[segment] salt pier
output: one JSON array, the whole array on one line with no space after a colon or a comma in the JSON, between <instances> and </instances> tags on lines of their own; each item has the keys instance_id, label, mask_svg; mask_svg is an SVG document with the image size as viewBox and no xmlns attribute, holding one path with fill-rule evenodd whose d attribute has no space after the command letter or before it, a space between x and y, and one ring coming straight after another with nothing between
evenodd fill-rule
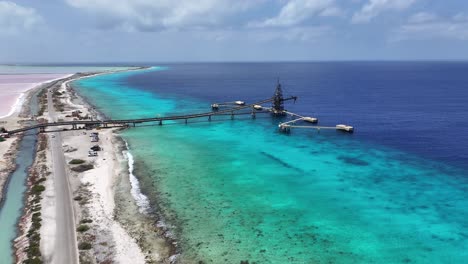
<instances>
[{"instance_id":1,"label":"salt pier","mask_svg":"<svg viewBox=\"0 0 468 264\"><path fill-rule=\"evenodd\" d=\"M218 103L211 104L212 112L199 113L161 117L155 117L132 119L85 120L66 121L58 122L49 122L41 123L13 130L2 131L9 136L30 130L39 129L39 133L47 132L46 128L55 127L62 131L69 130L68 126L73 130L91 128L126 127L135 127L139 124L147 123L161 125L166 121L182 121L187 125L189 120L206 118L205 121L212 121L212 117L219 116L230 116L232 121L236 115L250 115L255 119L257 114L269 114L275 117L290 116L295 119L289 121L280 123L278 126L280 131L289 133L293 129L334 129L346 132L353 132L353 126L339 124L333 127L319 126L315 126L319 119L312 117L308 117L287 111L284 107L284 102L292 100L295 102L298 98L295 96L284 97L281 85L278 80L274 96L263 100L248 104L244 101L239 100L230 102ZM267 103L272 103L272 107L265 107L261 105Z\"/></svg>"}]
</instances>

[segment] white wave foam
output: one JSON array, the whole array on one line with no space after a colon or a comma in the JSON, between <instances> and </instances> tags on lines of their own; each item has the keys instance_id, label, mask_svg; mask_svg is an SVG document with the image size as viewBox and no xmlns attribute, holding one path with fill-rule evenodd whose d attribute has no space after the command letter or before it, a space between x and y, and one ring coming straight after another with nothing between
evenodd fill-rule
<instances>
[{"instance_id":1,"label":"white wave foam","mask_svg":"<svg viewBox=\"0 0 468 264\"><path fill-rule=\"evenodd\" d=\"M125 141L126 146L127 150L123 152L127 156L128 164L129 178L131 185L131 193L136 202L137 205L139 209L139 212L147 215L150 209L150 204L149 200L147 196L141 193L140 185L138 180L134 174L133 175L134 167L134 158L129 149L128 143Z\"/></svg>"}]
</instances>

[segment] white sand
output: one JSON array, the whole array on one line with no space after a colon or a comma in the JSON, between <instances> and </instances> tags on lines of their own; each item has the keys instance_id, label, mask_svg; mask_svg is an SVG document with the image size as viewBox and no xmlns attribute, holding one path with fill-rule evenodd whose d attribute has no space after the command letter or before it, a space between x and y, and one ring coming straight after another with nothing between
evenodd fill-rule
<instances>
[{"instance_id":1,"label":"white sand","mask_svg":"<svg viewBox=\"0 0 468 264\"><path fill-rule=\"evenodd\" d=\"M76 190L80 182L83 184L89 184L90 197L88 203L84 205L88 212L90 217L94 221L89 225L93 228L86 232L92 232L96 237L94 244L95 255L101 256L108 254L103 252L111 251L107 258L112 258L115 263L130 263L134 264L145 263L145 257L137 243L114 217L114 211L115 207L113 186L118 173L122 171L119 161L123 158L122 154L117 152L115 147L117 141L111 129L97 131L100 133L100 142L93 144L89 135L90 131L78 130L80 131L70 131L62 133L63 143L65 153L65 157L68 163L71 159L81 159L93 164L95 168L85 172L80 173L70 172L70 177L76 180L71 179L71 184L76 186L71 189ZM89 114L88 108L82 105L78 105L73 103L70 97L70 93L66 88L66 84L63 84L60 90L63 94L62 102L66 104L70 109L57 117L64 120L73 120L69 117L64 117L75 110L81 110L83 116ZM47 239L41 240L41 249L44 255L50 254L54 247L54 239L53 235L48 235ZM99 157L88 157L88 152L94 144L98 144L104 149L99 152ZM53 220L51 221L43 221L44 228L44 232L49 232L54 226ZM96 245L105 242L112 245L107 249ZM46 214L44 219L49 219L53 214ZM72 148L77 150L68 153L66 150ZM44 205L42 205L48 207L53 206L53 204ZM47 200L54 200L52 199L44 199L44 203ZM48 185L45 190L50 190ZM81 219L76 219L77 224ZM42 211L47 212L48 208ZM53 213L53 209L49 212Z\"/></svg>"},{"instance_id":2,"label":"white sand","mask_svg":"<svg viewBox=\"0 0 468 264\"><path fill-rule=\"evenodd\" d=\"M55 247L56 227L56 211L55 206L56 202L55 195L55 187L54 182L51 178L53 177L48 177L44 184L46 188L42 195L41 206L42 225L40 230L41 238L40 248L42 255L44 263L51 263ZM46 157L49 170L53 167L51 161L52 159L50 149L46 150Z\"/></svg>"},{"instance_id":3,"label":"white sand","mask_svg":"<svg viewBox=\"0 0 468 264\"><path fill-rule=\"evenodd\" d=\"M114 219L114 212L115 206L113 185L118 174L124 170L117 160L121 162L124 157L114 146L116 140L112 130L100 131L101 135L99 145L105 148L93 162L96 168L89 171L69 176L71 181L72 189L76 191L79 182L90 184L91 198L86 206L93 221L92 229L87 232L93 232L96 237L96 242L111 240L111 246L103 253L98 251L99 255L106 254L116 263L130 263L134 264L145 263L145 257L135 240L128 233L121 224ZM53 177L49 177L44 183L46 187L41 204L42 221L41 234L41 251L45 263L50 263L56 243L56 221L55 194ZM87 157L88 149L96 143L91 143L89 135L82 135L83 131L71 131L62 133L64 150L70 146L78 149L73 152L64 153L68 162L71 158L78 158L86 160L91 160ZM40 83L23 83L23 87L29 90L18 93L19 98L7 117L0 118L0 127L4 126L8 129L14 129L20 127L19 121L26 119L18 116L26 98L25 94L31 92L31 88L50 81L49 79ZM13 137L4 142L0 143L0 188L2 181L1 171L6 164L4 157L13 148L17 138ZM64 116L79 108L85 115L89 113L87 106L73 104L67 91L62 102L68 105L70 109L57 117L64 120L73 120ZM47 152L47 161L49 169L52 169L50 148ZM77 224L80 220L80 211L75 214ZM65 92L66 88L64 83L61 90ZM45 112L43 117L47 117L49 113Z\"/></svg>"},{"instance_id":4,"label":"white sand","mask_svg":"<svg viewBox=\"0 0 468 264\"><path fill-rule=\"evenodd\" d=\"M113 148L112 139L113 137L111 129L100 133L100 144L104 149L95 160L95 169L85 172L82 177L82 182L92 184L93 201L90 207L94 217L100 223L102 227L109 227L115 242L116 248L116 253L115 260L119 263L144 263L144 256L137 245L135 240L131 238L121 226L120 224L113 220L114 208L115 208L114 197L114 193L112 187L114 183L114 176L117 172L116 156L113 152ZM89 137L86 139L89 141Z\"/></svg>"}]
</instances>

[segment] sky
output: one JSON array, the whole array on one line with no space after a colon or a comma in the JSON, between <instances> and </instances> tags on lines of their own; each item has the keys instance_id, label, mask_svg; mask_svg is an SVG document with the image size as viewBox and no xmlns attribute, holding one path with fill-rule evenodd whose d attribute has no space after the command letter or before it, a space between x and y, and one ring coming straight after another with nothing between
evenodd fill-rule
<instances>
[{"instance_id":1,"label":"sky","mask_svg":"<svg viewBox=\"0 0 468 264\"><path fill-rule=\"evenodd\" d=\"M214 0L0 0L0 63L58 63L161 62L224 61L299 61L358 60L468 60L468 1L462 0Z\"/></svg>"}]
</instances>

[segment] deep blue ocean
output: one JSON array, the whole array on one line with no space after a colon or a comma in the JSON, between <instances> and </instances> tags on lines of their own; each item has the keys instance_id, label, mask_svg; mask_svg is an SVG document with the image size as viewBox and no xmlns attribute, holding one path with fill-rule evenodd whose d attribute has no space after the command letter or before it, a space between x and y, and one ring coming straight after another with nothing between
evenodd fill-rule
<instances>
[{"instance_id":1,"label":"deep blue ocean","mask_svg":"<svg viewBox=\"0 0 468 264\"><path fill-rule=\"evenodd\" d=\"M296 103L287 103L286 108L293 112L318 118L320 125L348 124L354 126L356 133L348 134L335 131L294 130L288 135L278 133L277 124L282 120L266 116L253 120L247 117L217 122L203 122L132 128L121 132L135 158L136 174L141 182L143 193L149 196L154 210L172 229L179 243L181 263L238 263L242 260L261 263L468 263L468 118L468 62L306 62L300 63L219 63L165 64L148 70L106 75L81 80L74 83L77 90L109 118L130 118L210 111L210 103L239 100L250 102L272 97L278 77L286 94L300 97Z\"/></svg>"}]
</instances>

